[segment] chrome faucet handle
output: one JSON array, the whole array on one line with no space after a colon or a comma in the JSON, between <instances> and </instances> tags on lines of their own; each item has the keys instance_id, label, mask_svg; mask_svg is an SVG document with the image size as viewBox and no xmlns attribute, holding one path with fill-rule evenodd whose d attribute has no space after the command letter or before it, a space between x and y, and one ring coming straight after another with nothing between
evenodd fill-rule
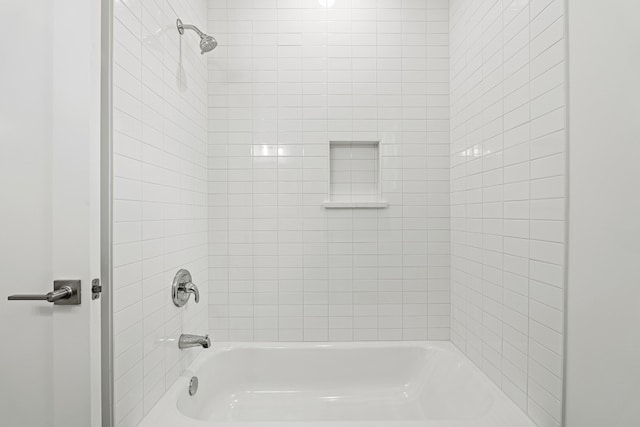
<instances>
[{"instance_id":1,"label":"chrome faucet handle","mask_svg":"<svg viewBox=\"0 0 640 427\"><path fill-rule=\"evenodd\" d=\"M197 303L199 303L200 297L198 288L194 283L190 282L188 283L183 285L184 287L184 291L190 294L194 294L196 304Z\"/></svg>"},{"instance_id":2,"label":"chrome faucet handle","mask_svg":"<svg viewBox=\"0 0 640 427\"><path fill-rule=\"evenodd\" d=\"M199 291L196 285L192 281L191 273L185 269L180 269L175 276L172 285L172 300L177 307L182 307L187 303L191 294L194 294L196 303L198 303L200 299Z\"/></svg>"}]
</instances>

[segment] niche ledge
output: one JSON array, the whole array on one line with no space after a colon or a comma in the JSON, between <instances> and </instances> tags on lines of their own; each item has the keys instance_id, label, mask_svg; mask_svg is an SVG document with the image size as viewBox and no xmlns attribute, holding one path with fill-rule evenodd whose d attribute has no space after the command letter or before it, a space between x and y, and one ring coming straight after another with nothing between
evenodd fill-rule
<instances>
[{"instance_id":1,"label":"niche ledge","mask_svg":"<svg viewBox=\"0 0 640 427\"><path fill-rule=\"evenodd\" d=\"M325 209L383 209L388 207L389 203L385 201L361 201L357 202L351 201L325 201L323 205Z\"/></svg>"}]
</instances>

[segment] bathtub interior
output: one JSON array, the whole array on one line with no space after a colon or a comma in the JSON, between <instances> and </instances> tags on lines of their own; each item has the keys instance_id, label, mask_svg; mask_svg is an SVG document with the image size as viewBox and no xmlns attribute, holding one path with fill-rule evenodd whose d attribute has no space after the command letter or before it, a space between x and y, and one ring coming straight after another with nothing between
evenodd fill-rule
<instances>
[{"instance_id":1,"label":"bathtub interior","mask_svg":"<svg viewBox=\"0 0 640 427\"><path fill-rule=\"evenodd\" d=\"M221 350L196 370L201 388L194 397L183 392L178 400L178 410L187 417L207 422L370 421L396 420L400 421L478 418L488 411L492 404L492 398L479 375L467 362L447 351L418 345L397 347L373 346L358 348L346 348L329 345L308 347L232 348Z\"/></svg>"}]
</instances>

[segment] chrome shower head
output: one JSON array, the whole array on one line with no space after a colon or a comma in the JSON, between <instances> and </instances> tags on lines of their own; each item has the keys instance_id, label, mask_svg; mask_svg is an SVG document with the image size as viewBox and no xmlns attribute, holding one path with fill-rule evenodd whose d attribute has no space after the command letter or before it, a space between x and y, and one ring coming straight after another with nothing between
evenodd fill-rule
<instances>
[{"instance_id":1,"label":"chrome shower head","mask_svg":"<svg viewBox=\"0 0 640 427\"><path fill-rule=\"evenodd\" d=\"M200 44L201 54L211 51L216 48L218 43L215 38L206 34L199 30L196 26L188 24L184 24L180 19L177 19L176 24L177 24L177 28L180 34L183 35L185 29L193 30L195 32L199 35L201 39Z\"/></svg>"},{"instance_id":2,"label":"chrome shower head","mask_svg":"<svg viewBox=\"0 0 640 427\"><path fill-rule=\"evenodd\" d=\"M201 39L200 43L201 53L202 54L209 52L215 49L218 45L217 40L213 37L205 34Z\"/></svg>"}]
</instances>

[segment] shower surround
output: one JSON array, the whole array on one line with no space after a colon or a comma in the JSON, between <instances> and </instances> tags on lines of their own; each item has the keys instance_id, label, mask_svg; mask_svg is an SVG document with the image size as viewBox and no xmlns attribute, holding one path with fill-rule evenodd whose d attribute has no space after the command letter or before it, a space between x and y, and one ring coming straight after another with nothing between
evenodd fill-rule
<instances>
[{"instance_id":1,"label":"shower surround","mask_svg":"<svg viewBox=\"0 0 640 427\"><path fill-rule=\"evenodd\" d=\"M446 340L450 337L449 222L449 95L448 1L444 0L342 0L334 1L315 0L241 1L209 0L209 30L221 44L209 60L209 207L210 295L209 326L217 340L258 341ZM391 204L387 209L324 209L323 204L328 198L329 141L380 141L382 198Z\"/></svg>"},{"instance_id":2,"label":"shower surround","mask_svg":"<svg viewBox=\"0 0 640 427\"><path fill-rule=\"evenodd\" d=\"M559 427L562 417L564 318L565 215L566 136L565 131L565 29L563 0L451 0L451 40L452 166L451 170L452 254L452 341L540 426Z\"/></svg>"},{"instance_id":3,"label":"shower surround","mask_svg":"<svg viewBox=\"0 0 640 427\"><path fill-rule=\"evenodd\" d=\"M207 224L206 63L200 52L195 34L179 35L176 26L177 17L206 29L206 5L204 1L144 0L115 2L113 30L113 274L114 410L116 427L135 427L196 356L197 349L179 350L176 342L181 333L204 334L207 330ZM192 298L186 306L179 308L172 304L170 288L174 276L180 267L189 269L201 292L201 302L195 305Z\"/></svg>"},{"instance_id":4,"label":"shower surround","mask_svg":"<svg viewBox=\"0 0 640 427\"><path fill-rule=\"evenodd\" d=\"M199 350L179 351L175 342L180 333L211 333L214 341L336 341L451 340L540 426L559 427L562 413L565 195L565 76L564 3L560 0L174 0L116 3L114 26L114 316L116 427L136 426L197 355ZM390 205L381 209L325 209L330 190L330 142L379 149L381 198ZM189 268L202 294L201 303L175 308L170 301L169 287L176 270ZM198 25L221 43L213 52L201 57L196 36L179 37L176 18ZM370 162L344 158L339 166L341 185L371 177Z\"/></svg>"}]
</instances>

